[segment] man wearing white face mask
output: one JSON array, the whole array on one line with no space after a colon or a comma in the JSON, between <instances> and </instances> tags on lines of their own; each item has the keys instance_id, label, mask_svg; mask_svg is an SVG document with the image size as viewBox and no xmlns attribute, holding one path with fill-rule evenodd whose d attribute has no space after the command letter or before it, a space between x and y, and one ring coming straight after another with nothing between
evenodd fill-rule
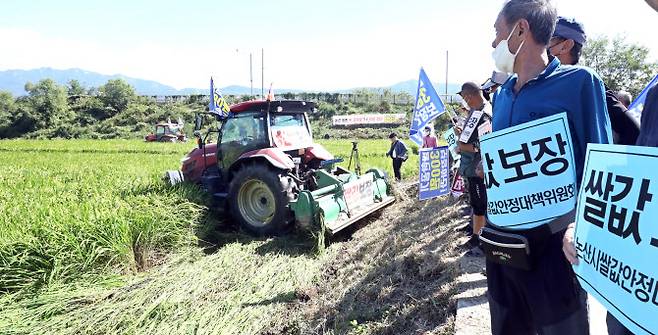
<instances>
[{"instance_id":1,"label":"man wearing white face mask","mask_svg":"<svg viewBox=\"0 0 658 335\"><path fill-rule=\"evenodd\" d=\"M497 131L559 113L566 112L569 122L576 168L577 182L581 179L587 143L611 143L610 123L607 114L603 84L598 75L590 70L579 67L561 67L560 61L556 58L549 62L546 49L555 28L557 13L550 0L511 0L506 2L495 23L496 37L492 44L495 49L493 54L498 70L514 74L492 97L493 107L492 129ZM529 229L498 228L494 222L488 222L488 227L495 231L520 235L527 239L533 266L528 270L500 264L487 260L487 274L492 330L494 335L538 334L551 335L589 334L586 295L578 283L569 264L561 252L564 228L556 229L554 234L550 221Z\"/></svg>"}]
</instances>

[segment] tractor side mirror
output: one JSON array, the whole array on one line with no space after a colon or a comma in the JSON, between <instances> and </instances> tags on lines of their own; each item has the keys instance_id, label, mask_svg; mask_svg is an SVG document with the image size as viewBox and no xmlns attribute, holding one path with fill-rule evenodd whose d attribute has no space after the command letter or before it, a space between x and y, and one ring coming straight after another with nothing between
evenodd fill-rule
<instances>
[{"instance_id":1,"label":"tractor side mirror","mask_svg":"<svg viewBox=\"0 0 658 335\"><path fill-rule=\"evenodd\" d=\"M200 114L196 114L195 117L195 126L194 130L197 131L199 131L201 128L203 124L203 119L201 115Z\"/></svg>"},{"instance_id":2,"label":"tractor side mirror","mask_svg":"<svg viewBox=\"0 0 658 335\"><path fill-rule=\"evenodd\" d=\"M196 139L197 144L199 149L202 149L204 144L203 139L199 130L195 130L193 133L193 134Z\"/></svg>"}]
</instances>

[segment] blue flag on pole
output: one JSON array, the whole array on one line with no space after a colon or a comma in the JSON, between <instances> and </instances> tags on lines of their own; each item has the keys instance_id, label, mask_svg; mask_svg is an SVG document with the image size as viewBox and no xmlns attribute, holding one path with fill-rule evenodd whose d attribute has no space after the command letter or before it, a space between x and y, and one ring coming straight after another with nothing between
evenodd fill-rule
<instances>
[{"instance_id":1,"label":"blue flag on pole","mask_svg":"<svg viewBox=\"0 0 658 335\"><path fill-rule=\"evenodd\" d=\"M419 78L417 93L412 122L410 129L410 139L420 146L423 143L421 130L431 121L446 111L445 107L435 90L425 72L421 67Z\"/></svg>"},{"instance_id":2,"label":"blue flag on pole","mask_svg":"<svg viewBox=\"0 0 658 335\"><path fill-rule=\"evenodd\" d=\"M645 102L648 91L654 86L658 83L658 75L656 75L652 81L644 88L640 94L631 104L628 109L630 114L634 117L639 121L641 117L641 115Z\"/></svg>"},{"instance_id":3,"label":"blue flag on pole","mask_svg":"<svg viewBox=\"0 0 658 335\"><path fill-rule=\"evenodd\" d=\"M219 91L219 89L214 86L214 82L211 76L210 85L210 97L209 112L216 114L221 118L226 118L230 111L230 107L226 100L223 97Z\"/></svg>"}]
</instances>

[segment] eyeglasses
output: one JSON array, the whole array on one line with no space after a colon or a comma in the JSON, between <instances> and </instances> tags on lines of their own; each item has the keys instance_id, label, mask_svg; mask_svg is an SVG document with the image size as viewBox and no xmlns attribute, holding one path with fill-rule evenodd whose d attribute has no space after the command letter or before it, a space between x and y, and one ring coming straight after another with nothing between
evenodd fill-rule
<instances>
[{"instance_id":1,"label":"eyeglasses","mask_svg":"<svg viewBox=\"0 0 658 335\"><path fill-rule=\"evenodd\" d=\"M549 49L549 50L558 45L566 41L567 40L561 37L556 37L558 36L551 38L551 42L553 40L557 40L557 42L552 45L550 45L546 48Z\"/></svg>"}]
</instances>

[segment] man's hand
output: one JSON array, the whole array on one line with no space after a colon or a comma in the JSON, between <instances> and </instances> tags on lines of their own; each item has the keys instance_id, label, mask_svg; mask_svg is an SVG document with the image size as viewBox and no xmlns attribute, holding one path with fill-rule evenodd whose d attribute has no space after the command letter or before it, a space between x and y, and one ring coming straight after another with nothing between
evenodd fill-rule
<instances>
[{"instance_id":1,"label":"man's hand","mask_svg":"<svg viewBox=\"0 0 658 335\"><path fill-rule=\"evenodd\" d=\"M577 251L575 247L574 243L575 223L571 223L567 228L564 235L563 240L563 252L565 256L570 263L577 266L579 262L577 256Z\"/></svg>"},{"instance_id":2,"label":"man's hand","mask_svg":"<svg viewBox=\"0 0 658 335\"><path fill-rule=\"evenodd\" d=\"M484 178L484 173L483 169L482 160L480 160L476 166L475 171L476 175L481 178Z\"/></svg>"},{"instance_id":3,"label":"man's hand","mask_svg":"<svg viewBox=\"0 0 658 335\"><path fill-rule=\"evenodd\" d=\"M483 228L486 226L486 221L482 220L484 221L481 223L476 223L474 220L473 227L473 233L476 235L480 236Z\"/></svg>"}]
</instances>

